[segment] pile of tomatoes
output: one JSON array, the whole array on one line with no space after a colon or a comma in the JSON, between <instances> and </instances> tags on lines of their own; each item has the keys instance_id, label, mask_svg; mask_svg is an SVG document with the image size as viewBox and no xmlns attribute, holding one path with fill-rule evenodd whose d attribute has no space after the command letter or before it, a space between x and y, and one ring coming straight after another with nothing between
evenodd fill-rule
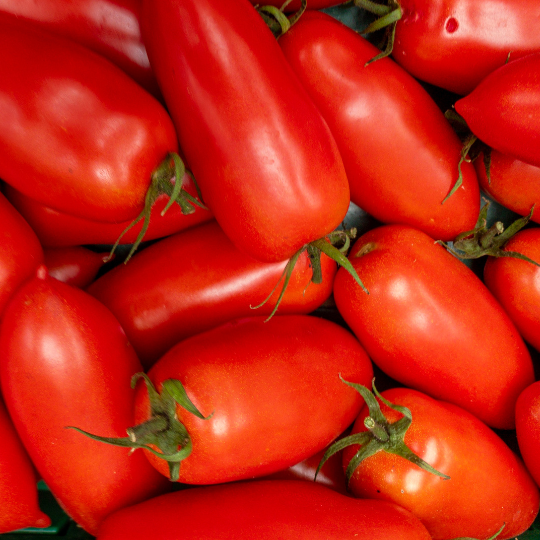
<instances>
[{"instance_id":1,"label":"pile of tomatoes","mask_svg":"<svg viewBox=\"0 0 540 540\"><path fill-rule=\"evenodd\" d=\"M540 508L540 229L534 207L540 199L540 39L536 0L504 0L497 7L485 0L295 1L263 6L247 0L41 0L0 0L0 437L0 534L50 526L51 518L39 507L37 482L42 479L67 515L92 539L308 539L433 540L515 538L532 528Z\"/></svg>"}]
</instances>

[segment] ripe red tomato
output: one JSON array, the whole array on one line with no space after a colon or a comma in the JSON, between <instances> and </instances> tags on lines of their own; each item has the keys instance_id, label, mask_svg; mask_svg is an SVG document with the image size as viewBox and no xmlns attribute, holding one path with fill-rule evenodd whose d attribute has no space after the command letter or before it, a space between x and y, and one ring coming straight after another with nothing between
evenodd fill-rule
<instances>
[{"instance_id":1,"label":"ripe red tomato","mask_svg":"<svg viewBox=\"0 0 540 540\"><path fill-rule=\"evenodd\" d=\"M518 331L502 307L472 270L424 233L407 226L385 225L367 232L356 241L349 254L349 259L370 292L367 296L347 274L338 269L334 285L334 297L338 310L365 348L372 360L388 375L403 384L437 398L459 405L493 427L505 429L514 427L514 406L519 393L534 380L533 364L529 352Z\"/></svg>"},{"instance_id":2,"label":"ripe red tomato","mask_svg":"<svg viewBox=\"0 0 540 540\"><path fill-rule=\"evenodd\" d=\"M473 91L455 103L455 109L463 117L473 134L489 146L503 153L509 154L527 163L540 167L540 117L538 113L540 106L540 51L517 59L510 58L510 62L500 67L485 77Z\"/></svg>"},{"instance_id":3,"label":"ripe red tomato","mask_svg":"<svg viewBox=\"0 0 540 540\"><path fill-rule=\"evenodd\" d=\"M341 540L348 538L359 540L430 540L430 536L418 519L399 506L382 501L353 499L314 483L291 480L260 480L215 486L207 486L188 489L161 496L118 512L105 521L98 534L97 540L143 540L149 538L156 540L192 540L205 538L219 540L231 539L248 540Z\"/></svg>"},{"instance_id":4,"label":"ripe red tomato","mask_svg":"<svg viewBox=\"0 0 540 540\"><path fill-rule=\"evenodd\" d=\"M397 454L380 451L361 462L350 479L349 488L357 497L391 501L410 511L423 522L434 540L448 540L460 537L475 538L489 538L505 525L497 539L513 538L529 528L537 515L540 503L538 488L522 462L499 436L474 416L456 405L433 399L422 393L408 388L394 388L381 393L390 403L408 408L413 419L404 436L404 442L416 455L440 472L451 478L445 479L422 469ZM365 432L364 419L371 413L365 405L353 427L352 433ZM380 408L391 423L397 421L404 416L382 403ZM343 449L343 459L345 468L359 448L357 444Z\"/></svg>"},{"instance_id":5,"label":"ripe red tomato","mask_svg":"<svg viewBox=\"0 0 540 540\"><path fill-rule=\"evenodd\" d=\"M445 200L458 180L462 144L437 105L425 89L403 69L389 58L382 59L368 66L363 65L379 51L362 36L327 14L320 12L306 12L278 41L288 61L321 111L335 137L345 164L353 202L382 223L402 223L417 227L434 238L451 240L463 231L473 228L478 216L480 201L478 183L474 167L469 163L461 164L462 184L458 190Z\"/></svg>"},{"instance_id":6,"label":"ripe red tomato","mask_svg":"<svg viewBox=\"0 0 540 540\"><path fill-rule=\"evenodd\" d=\"M169 490L169 483L150 466L143 455L130 455L128 450L105 445L86 439L66 426L74 425L114 436L122 436L133 421L133 391L130 386L131 376L142 369L117 320L103 305L83 291L47 276L45 267L41 266L34 277L21 286L8 305L0 330L0 381L5 402L22 441L39 473L68 515L87 531L94 535L100 522L110 512Z\"/></svg>"},{"instance_id":7,"label":"ripe red tomato","mask_svg":"<svg viewBox=\"0 0 540 540\"><path fill-rule=\"evenodd\" d=\"M286 263L264 263L256 260L237 249L216 222L208 223L160 240L134 256L127 265L120 265L105 274L89 287L88 291L110 309L118 319L144 366L148 368L171 347L183 339L239 317L270 314L276 304L279 292L275 292L269 301L259 308L253 309L265 300L279 281ZM277 313L309 313L321 305L331 295L333 280L337 269L335 262L324 255L321 259L323 276L320 284L310 283L312 270L309 258L304 251L295 266Z\"/></svg>"},{"instance_id":8,"label":"ripe red tomato","mask_svg":"<svg viewBox=\"0 0 540 540\"><path fill-rule=\"evenodd\" d=\"M540 462L538 458L540 454L540 381L536 381L521 393L516 404L516 433L520 452L526 466L538 485L540 485Z\"/></svg>"},{"instance_id":9,"label":"ripe red tomato","mask_svg":"<svg viewBox=\"0 0 540 540\"><path fill-rule=\"evenodd\" d=\"M143 1L142 30L151 63L176 127L181 147L199 185L205 202L225 232L239 248L259 260L270 262L286 260L308 243L324 237L341 224L350 203L348 182L337 146L324 120L289 67L271 31L251 4L244 1L230 3L220 0L154 1Z\"/></svg>"},{"instance_id":10,"label":"ripe red tomato","mask_svg":"<svg viewBox=\"0 0 540 540\"><path fill-rule=\"evenodd\" d=\"M484 267L483 279L486 285L504 308L520 332L524 339L540 352L540 267L535 265L530 262L513 257L488 257ZM517 233L504 245L503 250L521 253L540 264L540 228L535 227L521 230Z\"/></svg>"},{"instance_id":11,"label":"ripe red tomato","mask_svg":"<svg viewBox=\"0 0 540 540\"><path fill-rule=\"evenodd\" d=\"M43 528L49 526L51 522L50 518L40 510L38 501L37 482L37 476L32 463L20 440L6 409L2 399L0 397L0 435L2 442L2 451L0 455L0 534L11 532L22 528L33 527Z\"/></svg>"}]
</instances>

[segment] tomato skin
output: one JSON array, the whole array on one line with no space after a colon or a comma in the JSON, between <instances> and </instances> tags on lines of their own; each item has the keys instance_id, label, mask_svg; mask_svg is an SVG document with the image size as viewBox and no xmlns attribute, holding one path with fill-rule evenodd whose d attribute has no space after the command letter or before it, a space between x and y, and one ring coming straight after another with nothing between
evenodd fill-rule
<instances>
[{"instance_id":1,"label":"tomato skin","mask_svg":"<svg viewBox=\"0 0 540 540\"><path fill-rule=\"evenodd\" d=\"M379 499L393 502L409 510L423 522L434 540L448 540L460 537L487 538L496 533L505 522L505 527L497 538L506 539L519 535L530 527L536 517L540 503L538 488L522 463L500 437L474 416L456 405L436 400L420 392L406 388L395 388L382 392L382 396L392 403L407 407L411 412L413 420L403 439L413 452L451 479L446 480L426 471L398 456L381 452L366 459L355 471L349 484L350 489L357 497ZM366 430L363 422L369 411L365 406L353 426L352 433ZM398 420L402 415L381 403L381 409L390 421ZM343 450L343 461L345 467L359 447L349 446Z\"/></svg>"},{"instance_id":2,"label":"tomato skin","mask_svg":"<svg viewBox=\"0 0 540 540\"><path fill-rule=\"evenodd\" d=\"M2 452L0 456L0 534L2 534L29 527L37 527L41 528L49 526L51 522L50 518L40 510L38 501L37 484L37 476L32 463L22 444L5 407L2 399L0 397L0 435L2 442Z\"/></svg>"},{"instance_id":3,"label":"tomato skin","mask_svg":"<svg viewBox=\"0 0 540 540\"><path fill-rule=\"evenodd\" d=\"M246 0L230 3L219 0L160 1L143 1L142 30L151 63L177 130L180 144L201 190L203 199L225 232L239 248L259 260L269 262L286 260L307 243L325 236L340 225L349 207L349 186L339 151L327 125L288 65L273 35L253 6ZM231 58L243 60L231 62Z\"/></svg>"},{"instance_id":4,"label":"tomato skin","mask_svg":"<svg viewBox=\"0 0 540 540\"><path fill-rule=\"evenodd\" d=\"M120 265L105 274L89 287L88 291L110 309L120 322L146 369L174 345L183 339L239 317L270 314L277 302L278 290L263 307L252 309L263 302L278 282L286 263L264 263L256 260L236 248L216 222L212 221L162 240L150 246L134 256L127 265ZM290 281L277 313L309 313L318 307L331 295L333 281L337 268L335 262L323 255L321 261L323 275L322 284L311 284L312 272L310 261L305 251L296 264Z\"/></svg>"},{"instance_id":5,"label":"tomato skin","mask_svg":"<svg viewBox=\"0 0 540 540\"><path fill-rule=\"evenodd\" d=\"M483 279L486 285L504 308L520 332L524 339L536 349L540 351L540 268L529 262L512 257L488 257L484 267ZM540 229L535 227L521 230L512 237L504 246L504 251L512 251L524 254L540 264Z\"/></svg>"},{"instance_id":6,"label":"tomato skin","mask_svg":"<svg viewBox=\"0 0 540 540\"><path fill-rule=\"evenodd\" d=\"M403 16L396 26L393 54L394 59L414 76L422 80L461 95L469 94L485 76L506 62L509 54L515 59L540 49L540 35L536 30L540 22L540 17L536 0L498 0L494 2L490 0L398 0Z\"/></svg>"},{"instance_id":7,"label":"tomato skin","mask_svg":"<svg viewBox=\"0 0 540 540\"><path fill-rule=\"evenodd\" d=\"M21 286L8 305L0 332L0 379L5 402L18 433L40 475L66 512L89 533L94 534L100 521L112 511L167 491L170 483L152 469L142 455L129 455L129 449L115 447L93 441L65 426L75 426L113 436L124 436L133 419L133 391L130 385L131 376L142 368L118 323L107 309L85 292L46 275L46 270L43 265L36 271L36 276Z\"/></svg>"},{"instance_id":8,"label":"tomato skin","mask_svg":"<svg viewBox=\"0 0 540 540\"><path fill-rule=\"evenodd\" d=\"M332 17L320 12L307 12L278 40L287 59L321 111L337 141L348 175L352 201L382 223L402 223L417 227L436 239L451 240L462 232L473 228L477 219L480 203L478 183L474 168L469 162L462 165L463 181L461 187L447 200L442 203L458 179L458 166L462 145L439 108L424 88L403 69L389 58L382 59L364 68L365 63L379 53L378 49L359 34Z\"/></svg>"},{"instance_id":9,"label":"tomato skin","mask_svg":"<svg viewBox=\"0 0 540 540\"><path fill-rule=\"evenodd\" d=\"M516 404L516 432L520 453L530 473L533 477L538 485L540 485L540 464L538 458L540 451L540 381L536 381L521 393Z\"/></svg>"},{"instance_id":10,"label":"tomato skin","mask_svg":"<svg viewBox=\"0 0 540 540\"><path fill-rule=\"evenodd\" d=\"M249 540L256 538L262 540L341 540L348 537L363 540L430 540L430 536L420 522L404 509L390 503L371 500L360 500L345 496L317 484L292 480L260 480L223 485L198 487L161 496L118 512L108 518L100 529L97 540L142 540L150 537L156 540L196 540L210 539L221 540L233 538Z\"/></svg>"},{"instance_id":11,"label":"tomato skin","mask_svg":"<svg viewBox=\"0 0 540 540\"><path fill-rule=\"evenodd\" d=\"M32 276L37 266L43 262L43 249L37 237L30 226L0 191L0 320L9 299L18 287L27 279Z\"/></svg>"},{"instance_id":12,"label":"tomato skin","mask_svg":"<svg viewBox=\"0 0 540 540\"><path fill-rule=\"evenodd\" d=\"M369 384L373 374L371 362L353 334L336 323L308 315L276 315L266 323L263 316L236 320L182 341L172 348L147 372L158 391L162 382L168 379L177 379L183 384L189 397L204 416L214 413L209 419L203 420L177 406L177 416L190 434L193 445L192 453L181 463L179 481L188 484L219 483L267 475L294 465L325 447L350 425L360 410L362 400L356 392L342 383L338 374ZM135 415L136 425L146 421L149 414L148 392L142 382L137 388ZM144 450L151 463L167 477L169 472L166 462Z\"/></svg>"},{"instance_id":13,"label":"tomato skin","mask_svg":"<svg viewBox=\"0 0 540 540\"><path fill-rule=\"evenodd\" d=\"M370 293L366 295L342 270L338 270L334 284L334 297L338 310L364 347L374 363L392 378L407 386L463 407L492 427L506 429L514 428L514 406L519 393L534 380L533 364L527 347L507 314L479 278L464 264L422 232L406 226L388 225L371 230L358 239L349 253L349 259Z\"/></svg>"},{"instance_id":14,"label":"tomato skin","mask_svg":"<svg viewBox=\"0 0 540 540\"><path fill-rule=\"evenodd\" d=\"M15 188L46 205L64 212L94 220L114 222L134 219L143 208L152 173L170 152L178 152L175 130L169 115L160 103L116 66L85 47L65 39L35 30L32 25L12 24L1 19L0 45L5 53L0 58L0 177Z\"/></svg>"},{"instance_id":15,"label":"tomato skin","mask_svg":"<svg viewBox=\"0 0 540 540\"><path fill-rule=\"evenodd\" d=\"M527 163L540 167L540 157L538 151L540 144L540 120L537 114L540 104L540 51L511 61L487 75L472 92L455 102L455 109L465 120L471 131L487 145L503 153L509 154Z\"/></svg>"}]
</instances>

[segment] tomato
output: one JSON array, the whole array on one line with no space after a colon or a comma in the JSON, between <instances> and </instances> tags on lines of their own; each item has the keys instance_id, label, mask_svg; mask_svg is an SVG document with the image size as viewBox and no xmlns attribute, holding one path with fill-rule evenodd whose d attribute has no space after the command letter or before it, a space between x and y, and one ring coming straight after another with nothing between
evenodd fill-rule
<instances>
[{"instance_id":1,"label":"tomato","mask_svg":"<svg viewBox=\"0 0 540 540\"><path fill-rule=\"evenodd\" d=\"M484 267L483 277L486 285L504 308L520 332L524 339L536 349L540 351L540 267L535 265L530 262L513 257L488 257ZM516 252L526 256L540 264L540 228L534 227L519 231L504 245L503 250L507 252Z\"/></svg>"},{"instance_id":2,"label":"tomato","mask_svg":"<svg viewBox=\"0 0 540 540\"><path fill-rule=\"evenodd\" d=\"M33 24L52 33L69 38L87 47L104 56L120 67L141 85L156 96L161 95L151 69L145 47L142 41L140 31L140 0L40 0L38 4L33 0L0 0L0 14Z\"/></svg>"},{"instance_id":3,"label":"tomato","mask_svg":"<svg viewBox=\"0 0 540 540\"><path fill-rule=\"evenodd\" d=\"M13 24L0 19L0 46L4 52L0 64L0 177L18 190L52 208L92 220L115 222L134 219L142 209L154 173L163 162L168 166L167 155L178 151L176 135L171 119L162 105L116 66L88 49L71 41L34 30L33 25ZM170 184L168 170L164 180Z\"/></svg>"},{"instance_id":4,"label":"tomato","mask_svg":"<svg viewBox=\"0 0 540 540\"><path fill-rule=\"evenodd\" d=\"M537 113L540 106L540 51L515 60L510 57L510 62L500 67L484 78L480 84L471 93L455 102L455 110L463 117L473 134L490 147L533 165L540 167L540 157L538 151L540 143L540 120Z\"/></svg>"},{"instance_id":5,"label":"tomato","mask_svg":"<svg viewBox=\"0 0 540 540\"><path fill-rule=\"evenodd\" d=\"M536 381L521 393L516 404L516 432L520 453L529 471L539 486L540 484L540 464L538 457L540 450L540 381Z\"/></svg>"},{"instance_id":6,"label":"tomato","mask_svg":"<svg viewBox=\"0 0 540 540\"><path fill-rule=\"evenodd\" d=\"M120 322L145 367L149 367L173 345L185 338L242 316L269 315L275 307L279 292L275 292L270 300L257 309L252 309L264 301L278 283L285 267L285 263L263 263L252 258L236 248L216 222L211 222L176 234L155 243L134 256L127 265L118 266L105 274L89 287L88 291L110 309ZM298 259L277 313L309 313L321 305L331 294L337 264L324 255L321 260L323 275L321 284L311 283L311 263L305 251Z\"/></svg>"},{"instance_id":7,"label":"tomato","mask_svg":"<svg viewBox=\"0 0 540 540\"><path fill-rule=\"evenodd\" d=\"M396 505L380 501L353 499L316 484L291 480L260 480L224 485L197 487L161 496L115 513L104 522L98 534L97 540L142 540L150 537L156 540L192 540L205 538L218 540L234 538L241 540L341 540L348 537L363 540L430 540L430 536L421 523L408 512Z\"/></svg>"},{"instance_id":8,"label":"tomato","mask_svg":"<svg viewBox=\"0 0 540 540\"><path fill-rule=\"evenodd\" d=\"M492 427L504 429L514 428L514 406L519 393L534 380L533 364L529 352L518 331L502 307L472 270L422 232L407 226L385 225L374 229L361 236L351 248L349 259L364 282L370 294L366 295L339 269L334 284L334 298L338 310L360 341L375 364L396 381L432 396L461 406Z\"/></svg>"},{"instance_id":9,"label":"tomato","mask_svg":"<svg viewBox=\"0 0 540 540\"><path fill-rule=\"evenodd\" d=\"M347 212L350 200L348 182L337 146L323 118L290 69L272 33L250 2L224 2L220 0L156 1L144 1L141 19L143 36L151 63L176 127L181 147L201 190L203 199L228 237L241 249L256 259L267 262L285 261L307 244L325 236L339 226Z\"/></svg>"},{"instance_id":10,"label":"tomato","mask_svg":"<svg viewBox=\"0 0 540 540\"><path fill-rule=\"evenodd\" d=\"M10 203L0 191L0 321L6 305L12 295L21 284L33 274L38 265L43 262L43 249L37 237L31 227Z\"/></svg>"},{"instance_id":11,"label":"tomato","mask_svg":"<svg viewBox=\"0 0 540 540\"><path fill-rule=\"evenodd\" d=\"M478 216L480 201L478 183L473 166L469 163L461 164L462 184L458 190L445 200L458 180L462 144L439 108L425 89L404 70L389 58L382 59L368 66L363 65L379 51L362 36L330 16L320 12L307 12L278 40L286 57L321 111L335 137L343 158L349 180L352 201L382 223L402 223L417 227L437 239L452 239L458 234L473 227Z\"/></svg>"},{"instance_id":12,"label":"tomato","mask_svg":"<svg viewBox=\"0 0 540 540\"><path fill-rule=\"evenodd\" d=\"M28 527L36 527L41 528L49 526L51 522L50 518L40 510L38 501L37 480L35 469L20 440L1 398L0 399L0 436L2 440L2 452L0 456L0 535L9 532Z\"/></svg>"},{"instance_id":13,"label":"tomato","mask_svg":"<svg viewBox=\"0 0 540 540\"><path fill-rule=\"evenodd\" d=\"M522 462L499 436L473 415L458 406L431 398L423 393L407 388L396 388L382 392L382 397L393 404L408 408L412 421L403 438L405 445L420 458L426 461L438 471L450 477L448 480L423 469L397 454L381 451L364 459L354 471L350 479L349 488L355 496L390 501L410 511L422 521L434 540L450 540L458 537L477 538L489 538L505 525L497 539L513 538L529 528L537 515L540 503L538 488ZM363 419L374 416L365 405L352 429L352 434L367 431ZM382 403L381 410L390 422L396 422L404 416ZM342 451L345 468L360 447L351 444Z\"/></svg>"},{"instance_id":14,"label":"tomato","mask_svg":"<svg viewBox=\"0 0 540 540\"><path fill-rule=\"evenodd\" d=\"M86 439L66 426L74 425L116 436L123 435L133 420L133 391L130 386L131 376L142 369L117 320L105 307L85 292L47 276L45 267L40 265L34 277L21 286L8 305L0 330L0 379L5 402L21 439L40 475L68 515L89 533L94 534L100 521L112 511L166 491L170 484L150 466L143 455L130 455L128 450L105 445Z\"/></svg>"}]
</instances>

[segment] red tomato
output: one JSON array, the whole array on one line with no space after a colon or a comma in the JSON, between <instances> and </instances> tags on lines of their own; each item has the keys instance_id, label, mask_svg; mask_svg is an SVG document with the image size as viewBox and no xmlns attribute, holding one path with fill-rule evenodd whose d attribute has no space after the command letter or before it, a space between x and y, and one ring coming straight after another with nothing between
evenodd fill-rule
<instances>
[{"instance_id":1,"label":"red tomato","mask_svg":"<svg viewBox=\"0 0 540 540\"><path fill-rule=\"evenodd\" d=\"M216 222L212 221L157 242L134 256L127 265L119 265L101 277L87 290L115 314L144 365L149 367L170 348L183 339L239 317L255 315L269 315L276 304L279 292L275 292L270 300L258 309L253 309L265 300L279 281L286 263L263 263L252 258L236 248ZM325 255L321 259L323 275L321 284L310 283L312 275L310 261L305 251L298 259L277 313L309 313L321 305L331 294L337 264Z\"/></svg>"},{"instance_id":2,"label":"red tomato","mask_svg":"<svg viewBox=\"0 0 540 540\"><path fill-rule=\"evenodd\" d=\"M473 228L478 216L480 201L478 184L473 165L464 162L461 168L463 178L461 187L445 200L458 179L462 144L439 108L424 88L404 70L388 57L365 67L365 63L379 51L359 34L332 17L320 12L307 12L278 40L286 57L319 108L334 134L346 167L353 202L383 223L402 223L417 227L437 239L450 240L463 231Z\"/></svg>"},{"instance_id":3,"label":"red tomato","mask_svg":"<svg viewBox=\"0 0 540 540\"><path fill-rule=\"evenodd\" d=\"M217 540L231 539L248 540L342 540L349 537L358 540L430 540L430 536L420 522L407 511L394 504L371 500L360 500L345 496L317 484L290 480L260 480L223 485L199 487L167 494L117 512L105 521L98 534L97 540L192 540L205 538Z\"/></svg>"},{"instance_id":4,"label":"red tomato","mask_svg":"<svg viewBox=\"0 0 540 540\"><path fill-rule=\"evenodd\" d=\"M130 386L131 376L142 369L117 320L105 307L85 292L47 276L45 266L40 266L35 277L21 286L7 307L0 333L0 379L6 404L21 439L39 473L68 515L87 531L94 535L101 520L113 511L163 492L169 487L162 475L157 474L142 455L130 455L129 450L101 444L87 439L65 426L73 425L115 436L121 436L133 422L133 391Z\"/></svg>"},{"instance_id":5,"label":"red tomato","mask_svg":"<svg viewBox=\"0 0 540 540\"><path fill-rule=\"evenodd\" d=\"M540 116L538 112L540 105L540 51L511 61L492 72L469 94L455 103L455 109L463 117L473 134L489 146L503 153L509 154L525 162L540 167Z\"/></svg>"},{"instance_id":6,"label":"red tomato","mask_svg":"<svg viewBox=\"0 0 540 540\"><path fill-rule=\"evenodd\" d=\"M231 3L220 0L143 1L142 30L151 63L176 126L180 144L201 189L203 199L225 232L239 248L259 260L273 263L287 259L308 243L323 237L339 226L350 206L348 182L337 146L325 122L288 65L273 35L253 6L245 0Z\"/></svg>"},{"instance_id":7,"label":"red tomato","mask_svg":"<svg viewBox=\"0 0 540 540\"><path fill-rule=\"evenodd\" d=\"M342 269L338 270L334 284L334 298L339 311L379 368L400 383L462 407L493 427L505 429L514 427L514 406L519 393L534 380L532 360L525 344L509 317L487 288L469 268L424 233L407 226L387 225L370 230L356 241L349 254L349 259L370 292L367 296Z\"/></svg>"},{"instance_id":8,"label":"red tomato","mask_svg":"<svg viewBox=\"0 0 540 540\"><path fill-rule=\"evenodd\" d=\"M0 320L7 303L12 295L21 284L32 275L37 267L43 260L43 250L37 237L30 226L5 197L0 191Z\"/></svg>"},{"instance_id":9,"label":"red tomato","mask_svg":"<svg viewBox=\"0 0 540 540\"><path fill-rule=\"evenodd\" d=\"M365 459L355 470L349 482L349 488L358 497L390 501L410 511L422 521L434 540L450 540L458 537L489 538L505 525L497 539L513 538L529 528L537 515L540 502L538 488L520 460L494 432L474 416L456 405L433 399L422 393L408 388L394 388L380 394L391 403L410 409L412 421L404 436L404 442L416 455L440 472L451 478L445 479L425 470L398 455L381 451ZM363 421L370 413L365 406L353 427L352 433L367 431ZM395 422L403 416L398 412L381 403L381 409L390 422ZM352 444L343 450L343 458L345 467L360 447Z\"/></svg>"},{"instance_id":10,"label":"red tomato","mask_svg":"<svg viewBox=\"0 0 540 540\"><path fill-rule=\"evenodd\" d=\"M516 404L516 433L520 452L526 466L538 485L540 485L540 462L538 458L540 454L540 381L537 381L525 389L520 395Z\"/></svg>"},{"instance_id":11,"label":"red tomato","mask_svg":"<svg viewBox=\"0 0 540 540\"><path fill-rule=\"evenodd\" d=\"M483 275L485 284L505 309L525 340L540 352L540 267L535 265L530 262L513 257L488 257L484 267ZM503 250L521 253L540 264L540 228L535 227L522 230L515 234L504 246Z\"/></svg>"},{"instance_id":12,"label":"red tomato","mask_svg":"<svg viewBox=\"0 0 540 540\"><path fill-rule=\"evenodd\" d=\"M94 244L114 244L130 224L131 220L124 221L117 223L110 223L91 220L61 212L41 204L6 184L5 193L7 198L23 216L33 228L43 246L52 247L64 247ZM145 242L166 236L210 220L213 216L209 210L196 206L193 213L184 214L180 206L176 204L169 208L162 217L161 213L169 201L169 197L165 195L160 195L154 204L148 226L144 236ZM142 221L129 229L121 238L121 242L126 244L135 242L143 226ZM196 189L189 175L184 176L185 190L193 196L196 196Z\"/></svg>"},{"instance_id":13,"label":"red tomato","mask_svg":"<svg viewBox=\"0 0 540 540\"><path fill-rule=\"evenodd\" d=\"M352 333L332 321L307 315L279 315L266 322L262 316L234 321L184 340L167 352L148 372L148 376L159 392L168 379L180 381L194 405L208 419L201 419L178 405L169 412L186 428L193 450L181 463L178 481L189 484L204 484L219 483L267 475L294 465L324 448L350 425L360 410L361 398L356 392L342 383L339 376L347 374L356 381L370 382L373 372L370 360ZM136 392L135 425L145 422L151 418L148 389L141 383ZM153 465L164 475L170 476L166 461L145 449L145 453ZM171 443L172 452L187 445L183 434L179 442ZM144 439L134 437L138 443L145 443Z\"/></svg>"},{"instance_id":14,"label":"red tomato","mask_svg":"<svg viewBox=\"0 0 540 540\"><path fill-rule=\"evenodd\" d=\"M1 19L0 46L3 52L0 62L0 177L15 188L46 205L64 212L94 220L115 222L134 219L142 210L153 173L169 153L178 151L174 126L164 107L116 66L85 47L65 39L35 30L32 25L12 24Z\"/></svg>"},{"instance_id":15,"label":"red tomato","mask_svg":"<svg viewBox=\"0 0 540 540\"><path fill-rule=\"evenodd\" d=\"M537 30L540 20L537 0L397 0L402 16L396 25L393 52L394 59L414 76L424 81L462 95L468 94L489 73L505 63L509 54L516 58L540 49L540 34Z\"/></svg>"},{"instance_id":16,"label":"red tomato","mask_svg":"<svg viewBox=\"0 0 540 540\"><path fill-rule=\"evenodd\" d=\"M0 435L2 442L2 451L0 455L0 534L6 533L28 527L36 527L41 528L49 526L51 522L50 518L40 510L38 501L37 478L34 467L21 442L1 398L0 399Z\"/></svg>"},{"instance_id":17,"label":"red tomato","mask_svg":"<svg viewBox=\"0 0 540 540\"><path fill-rule=\"evenodd\" d=\"M146 89L157 96L161 95L151 69L145 47L141 39L139 18L140 14L140 0L41 0L37 2L33 0L0 0L0 13L5 16L11 16L20 21L31 23L52 33L69 38L87 47L104 56L120 67Z\"/></svg>"}]
</instances>

